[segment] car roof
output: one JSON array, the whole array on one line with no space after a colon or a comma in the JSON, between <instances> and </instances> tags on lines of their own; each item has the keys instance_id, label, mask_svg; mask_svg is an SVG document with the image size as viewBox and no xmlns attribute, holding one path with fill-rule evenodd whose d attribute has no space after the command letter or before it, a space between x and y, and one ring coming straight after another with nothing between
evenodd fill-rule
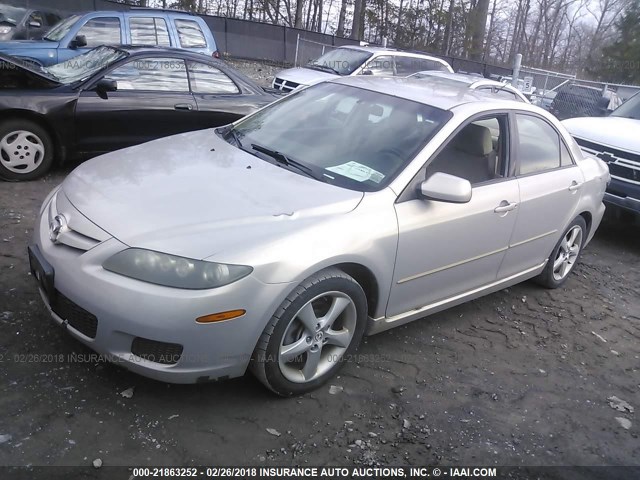
<instances>
[{"instance_id":1,"label":"car roof","mask_svg":"<svg viewBox=\"0 0 640 480\"><path fill-rule=\"evenodd\" d=\"M437 60L446 63L446 60L429 54L424 52L411 51L401 50L393 48L376 46L347 45L343 45L337 48L347 49L351 49L363 51L371 53L378 53L382 52L389 53L396 53L402 55L415 56L419 56Z\"/></svg>"},{"instance_id":2,"label":"car roof","mask_svg":"<svg viewBox=\"0 0 640 480\"><path fill-rule=\"evenodd\" d=\"M471 103L479 103L487 107L500 108L509 107L513 108L538 111L538 108L518 101L500 98L493 95L470 89L465 86L458 86L443 82L425 82L418 79L391 77L361 76L348 76L329 81L332 83L348 85L397 97L429 105L445 110L450 110L461 105Z\"/></svg>"},{"instance_id":3,"label":"car roof","mask_svg":"<svg viewBox=\"0 0 640 480\"><path fill-rule=\"evenodd\" d=\"M119 45L113 47L126 52L132 55L145 54L156 54L160 53L169 54L178 54L200 59L204 58L204 59L221 62L218 60L198 52L193 52L183 49L172 47L168 47L148 45Z\"/></svg>"}]
</instances>

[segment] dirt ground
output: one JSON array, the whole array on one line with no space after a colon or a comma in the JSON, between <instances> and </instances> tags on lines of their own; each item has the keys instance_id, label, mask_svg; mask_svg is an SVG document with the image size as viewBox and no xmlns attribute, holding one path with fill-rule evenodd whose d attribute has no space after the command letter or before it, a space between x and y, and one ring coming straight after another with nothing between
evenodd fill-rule
<instances>
[{"instance_id":1,"label":"dirt ground","mask_svg":"<svg viewBox=\"0 0 640 480\"><path fill-rule=\"evenodd\" d=\"M0 466L47 465L90 465L99 458L103 465L293 465L640 465L639 424L634 408L640 408L640 222L622 221L610 212L563 289L549 291L528 282L365 340L358 363L347 363L339 376L317 392L290 399L275 398L250 376L219 383L183 386L150 381L111 364L90 362L90 351L51 322L29 271L26 249L42 199L73 167L65 167L34 183L0 183Z\"/></svg>"}]
</instances>

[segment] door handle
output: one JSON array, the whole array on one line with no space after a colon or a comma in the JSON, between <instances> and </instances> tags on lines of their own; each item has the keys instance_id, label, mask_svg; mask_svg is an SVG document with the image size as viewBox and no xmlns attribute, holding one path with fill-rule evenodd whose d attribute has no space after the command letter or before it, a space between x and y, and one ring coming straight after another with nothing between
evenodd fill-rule
<instances>
[{"instance_id":1,"label":"door handle","mask_svg":"<svg viewBox=\"0 0 640 480\"><path fill-rule=\"evenodd\" d=\"M583 183L581 182L579 183L575 181L574 180L568 188L569 191L576 191L580 189Z\"/></svg>"},{"instance_id":2,"label":"door handle","mask_svg":"<svg viewBox=\"0 0 640 480\"><path fill-rule=\"evenodd\" d=\"M517 207L518 203L516 202L512 202L510 203L506 201L502 201L500 205L494 209L495 214L496 213L503 213L508 212L513 210Z\"/></svg>"},{"instance_id":3,"label":"door handle","mask_svg":"<svg viewBox=\"0 0 640 480\"><path fill-rule=\"evenodd\" d=\"M181 103L179 104L175 104L174 107L175 110L182 110L189 111L193 110L193 104Z\"/></svg>"}]
</instances>

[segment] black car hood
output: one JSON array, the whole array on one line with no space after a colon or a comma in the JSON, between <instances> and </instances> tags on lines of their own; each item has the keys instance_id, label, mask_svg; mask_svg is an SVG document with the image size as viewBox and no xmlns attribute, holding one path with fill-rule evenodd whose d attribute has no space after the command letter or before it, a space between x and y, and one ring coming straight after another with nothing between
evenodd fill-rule
<instances>
[{"instance_id":1,"label":"black car hood","mask_svg":"<svg viewBox=\"0 0 640 480\"><path fill-rule=\"evenodd\" d=\"M20 88L27 89L53 88L61 85L61 83L37 66L32 64L27 64L13 57L0 53L0 89L4 89L8 88L15 89L14 83L19 80L22 84Z\"/></svg>"}]
</instances>

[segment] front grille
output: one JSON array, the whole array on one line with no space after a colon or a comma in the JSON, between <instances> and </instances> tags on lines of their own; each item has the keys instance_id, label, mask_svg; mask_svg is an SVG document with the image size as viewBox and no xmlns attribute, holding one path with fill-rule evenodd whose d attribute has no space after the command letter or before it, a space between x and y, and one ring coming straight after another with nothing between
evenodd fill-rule
<instances>
[{"instance_id":1,"label":"front grille","mask_svg":"<svg viewBox=\"0 0 640 480\"><path fill-rule=\"evenodd\" d=\"M153 362L168 365L177 364L183 351L183 346L179 344L156 341L140 337L136 337L132 342L131 351L134 355Z\"/></svg>"},{"instance_id":2,"label":"front grille","mask_svg":"<svg viewBox=\"0 0 640 480\"><path fill-rule=\"evenodd\" d=\"M575 140L584 152L597 157L605 161L608 165L611 176L618 179L628 181L640 185L640 155L622 150L599 144L576 137Z\"/></svg>"},{"instance_id":3,"label":"front grille","mask_svg":"<svg viewBox=\"0 0 640 480\"><path fill-rule=\"evenodd\" d=\"M286 80L279 78L275 78L273 84L273 88L283 91L287 92L291 92L301 84L294 82Z\"/></svg>"},{"instance_id":4,"label":"front grille","mask_svg":"<svg viewBox=\"0 0 640 480\"><path fill-rule=\"evenodd\" d=\"M95 338L97 331L98 321L95 315L92 314L76 304L72 301L56 290L51 304L51 308L61 319L66 320L69 325L89 338Z\"/></svg>"}]
</instances>

